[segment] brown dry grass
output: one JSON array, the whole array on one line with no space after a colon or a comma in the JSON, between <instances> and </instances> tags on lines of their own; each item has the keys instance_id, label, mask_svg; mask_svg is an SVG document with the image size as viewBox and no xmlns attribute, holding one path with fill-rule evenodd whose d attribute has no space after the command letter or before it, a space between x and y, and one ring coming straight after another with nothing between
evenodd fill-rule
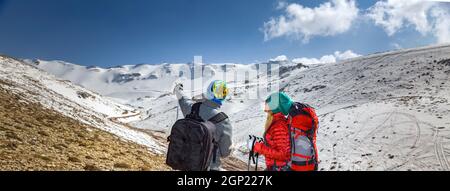
<instances>
[{"instance_id":1,"label":"brown dry grass","mask_svg":"<svg viewBox=\"0 0 450 191\"><path fill-rule=\"evenodd\" d=\"M12 94L5 89L1 87L1 85L10 85L6 82L0 81L0 170L166 170L170 169L165 164L165 158L161 155L156 155L152 153L143 146L122 140L116 136L93 127L88 126L54 111L44 108L38 104L25 102L20 96Z\"/></svg>"}]
</instances>

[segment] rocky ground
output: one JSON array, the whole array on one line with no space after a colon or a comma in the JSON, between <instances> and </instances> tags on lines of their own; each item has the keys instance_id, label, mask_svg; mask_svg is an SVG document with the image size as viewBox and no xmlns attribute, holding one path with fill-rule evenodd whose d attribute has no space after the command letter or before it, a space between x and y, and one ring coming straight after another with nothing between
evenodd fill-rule
<instances>
[{"instance_id":1,"label":"rocky ground","mask_svg":"<svg viewBox=\"0 0 450 191\"><path fill-rule=\"evenodd\" d=\"M47 109L36 103L28 103L18 95L13 94L0 86L0 170L112 170L170 170L165 164L165 156L152 154L146 147L133 143L125 141L116 136L93 127L84 124L51 110ZM1 80L0 83L8 83Z\"/></svg>"}]
</instances>

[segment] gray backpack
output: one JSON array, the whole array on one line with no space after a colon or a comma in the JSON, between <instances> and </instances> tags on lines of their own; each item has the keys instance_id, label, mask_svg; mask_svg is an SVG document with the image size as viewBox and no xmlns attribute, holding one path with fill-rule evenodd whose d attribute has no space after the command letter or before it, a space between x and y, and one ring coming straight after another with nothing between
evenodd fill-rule
<instances>
[{"instance_id":1,"label":"gray backpack","mask_svg":"<svg viewBox=\"0 0 450 191\"><path fill-rule=\"evenodd\" d=\"M170 136L168 138L169 143L166 161L166 164L175 170L190 171L207 171L211 160L216 160L216 152L218 147L216 137L215 139L216 124L228 118L228 116L222 112L213 117L207 121L204 121L199 115L199 108L202 103L200 102L193 105L190 114L186 116L186 118L176 121L172 128Z\"/></svg>"}]
</instances>

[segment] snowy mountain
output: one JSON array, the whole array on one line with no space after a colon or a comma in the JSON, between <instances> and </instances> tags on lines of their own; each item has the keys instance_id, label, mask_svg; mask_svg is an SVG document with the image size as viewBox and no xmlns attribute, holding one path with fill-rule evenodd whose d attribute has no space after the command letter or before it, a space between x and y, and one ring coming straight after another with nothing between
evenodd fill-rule
<instances>
[{"instance_id":1,"label":"snowy mountain","mask_svg":"<svg viewBox=\"0 0 450 191\"><path fill-rule=\"evenodd\" d=\"M191 80L196 80L200 76L191 77L193 64L163 64L153 65L149 64L131 65L109 68L89 67L77 65L60 61L24 60L25 62L44 70L62 79L67 80L98 93L120 103L138 108L144 113L155 107L154 100L159 99L171 94L174 82L179 81L185 84L190 84ZM218 79L226 79L232 88L245 88L244 80L237 81L236 76L245 76L245 71L253 73L258 69L258 64L237 64L228 63L224 64L219 64L197 65L203 72L203 87L198 87L193 91L190 86L184 88L196 95L200 95L211 80ZM271 61L264 64L285 76L289 75L288 71L298 68L307 68L301 64L295 64L285 61ZM258 76L249 76L249 78L264 78L265 76ZM235 105L231 111L236 111ZM140 118L147 118L148 116L144 115Z\"/></svg>"},{"instance_id":2,"label":"snowy mountain","mask_svg":"<svg viewBox=\"0 0 450 191\"><path fill-rule=\"evenodd\" d=\"M376 54L339 63L315 66L303 71L294 71L286 78L282 89L299 101L311 104L316 108L319 115L320 125L318 144L320 150L321 168L327 170L449 170L449 162L447 158L450 146L449 135L450 122L447 117L450 111L449 95L450 91L448 82L450 77L450 45L442 46L428 47ZM256 108L249 108L248 111L239 112L232 116L238 123L236 131L243 134L260 132L264 114ZM256 124L256 130L248 127Z\"/></svg>"},{"instance_id":3,"label":"snowy mountain","mask_svg":"<svg viewBox=\"0 0 450 191\"><path fill-rule=\"evenodd\" d=\"M450 170L450 166L447 156L450 152L450 120L446 117L450 112L450 91L449 87L450 69L450 45L442 45L375 54L331 64L304 65L290 63L284 59L274 60L268 63L277 62L275 70L281 74L277 77L271 78L264 75L248 78L245 82L236 80L232 76L238 72L257 70L259 66L255 64L244 65L236 64L217 64L205 65L204 81L209 81L224 76L231 75L227 79L231 87L232 96L224 106L224 111L228 113L233 123L234 143L234 155L246 161L245 154L241 148L248 134L262 135L265 116L261 108L265 94L256 99L247 99L249 93L276 83L280 83L280 88L298 101L308 103L316 108L320 121L318 144L322 170ZM172 85L177 79L187 84L193 79L186 78L180 73L187 64L131 65L107 69L94 67L87 67L61 62L36 60L27 62L60 78L73 82L135 109L139 114L135 118L125 121L137 128L168 133L170 127L180 115L175 97L171 93ZM202 89L186 89L196 95L201 95Z\"/></svg>"},{"instance_id":4,"label":"snowy mountain","mask_svg":"<svg viewBox=\"0 0 450 191\"><path fill-rule=\"evenodd\" d=\"M159 96L163 93L171 91L171 86L165 86L180 78L187 81L190 75L185 73L192 67L192 64L164 64L154 65L148 64L132 65L128 65L110 68L86 67L59 61L25 60L25 62L29 63L54 75L81 85L89 89L94 90L99 93L106 96L122 99L127 102L132 98L134 99L147 97L148 98L154 98ZM250 68L254 65L237 65L231 64L223 65L209 65L203 66L205 80L210 80L215 76L222 75L226 72L240 71L243 68Z\"/></svg>"},{"instance_id":5,"label":"snowy mountain","mask_svg":"<svg viewBox=\"0 0 450 191\"><path fill-rule=\"evenodd\" d=\"M148 147L148 149L155 153L162 153L163 150L160 144L147 134L133 130L121 124L139 113L139 111L131 107L117 103L94 92L74 84L69 81L59 79L52 75L31 65L25 63L19 60L5 56L0 56L0 80L3 82L2 87L13 94L18 95L23 99L31 103L38 103L47 109L55 111L84 124L92 126L118 136L125 140L134 142Z\"/></svg>"}]
</instances>

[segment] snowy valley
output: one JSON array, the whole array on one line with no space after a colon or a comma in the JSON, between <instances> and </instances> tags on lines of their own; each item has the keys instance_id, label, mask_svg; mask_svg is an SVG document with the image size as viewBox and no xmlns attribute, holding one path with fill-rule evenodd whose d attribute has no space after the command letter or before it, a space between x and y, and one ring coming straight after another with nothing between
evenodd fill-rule
<instances>
[{"instance_id":1,"label":"snowy valley","mask_svg":"<svg viewBox=\"0 0 450 191\"><path fill-rule=\"evenodd\" d=\"M265 116L261 106L266 95L261 95L256 99L248 99L248 92L254 92L271 84L279 84L281 89L291 96L297 101L307 103L315 107L320 119L318 139L320 170L450 170L450 121L448 117L450 113L450 45L441 45L374 54L334 63L310 65L295 64L288 61L272 63L264 63L259 65L273 65L272 69L281 75L271 78L265 75L248 77L244 82L235 78L236 74L260 70L258 64L207 64L202 66L205 84L214 79L227 79L231 88L231 96L222 108L230 117L233 127L234 156L245 161L247 156L242 147L248 134L262 136ZM189 85L191 81L183 71L192 64L151 64L129 65L110 68L87 67L59 61L29 60L20 61L7 57L0 57L0 79L14 85L12 86L0 84L3 88L22 96L28 101L41 104L46 108L54 110L64 115L147 147L153 152L161 154L165 152L165 138L176 119L182 117L177 107L177 100L172 94L173 82L179 81ZM204 88L186 89L196 97L200 96Z\"/></svg>"}]
</instances>

